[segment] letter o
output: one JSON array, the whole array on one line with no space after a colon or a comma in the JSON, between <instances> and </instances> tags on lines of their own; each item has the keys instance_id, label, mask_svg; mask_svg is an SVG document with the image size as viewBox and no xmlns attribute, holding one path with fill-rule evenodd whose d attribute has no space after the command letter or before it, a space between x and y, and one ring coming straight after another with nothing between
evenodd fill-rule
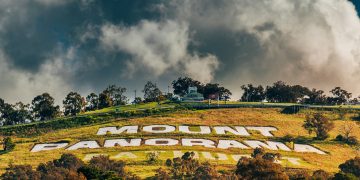
<instances>
[{"instance_id":1,"label":"letter o","mask_svg":"<svg viewBox=\"0 0 360 180\"><path fill-rule=\"evenodd\" d=\"M164 125L148 125L150 126L145 126L143 127L143 131L153 133L167 133L175 131L175 127L174 126Z\"/></svg>"}]
</instances>

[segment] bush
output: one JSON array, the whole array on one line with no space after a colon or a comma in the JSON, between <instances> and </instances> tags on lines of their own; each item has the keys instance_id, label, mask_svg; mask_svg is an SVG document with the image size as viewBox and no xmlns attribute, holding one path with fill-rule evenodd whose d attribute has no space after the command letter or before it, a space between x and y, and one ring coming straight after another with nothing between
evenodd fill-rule
<instances>
[{"instance_id":1,"label":"bush","mask_svg":"<svg viewBox=\"0 0 360 180\"><path fill-rule=\"evenodd\" d=\"M270 179L285 180L289 179L288 175L284 172L284 170L282 166L271 161L260 158L248 158L244 157L239 160L239 161L236 166L236 169L235 174L237 175L239 179Z\"/></svg>"},{"instance_id":2,"label":"bush","mask_svg":"<svg viewBox=\"0 0 360 180\"><path fill-rule=\"evenodd\" d=\"M338 135L337 135L335 139L336 141L340 141L340 142L344 141L344 137L340 134Z\"/></svg>"},{"instance_id":3,"label":"bush","mask_svg":"<svg viewBox=\"0 0 360 180\"><path fill-rule=\"evenodd\" d=\"M151 152L146 154L147 162L150 164L154 164L158 162L159 160L159 153L155 152Z\"/></svg>"},{"instance_id":4,"label":"bush","mask_svg":"<svg viewBox=\"0 0 360 180\"><path fill-rule=\"evenodd\" d=\"M8 168L6 168L6 172L5 173L1 175L1 179L6 180L17 180L21 178L22 179L40 180L41 176L42 175L38 172L31 169L33 168L29 165L15 165L15 166L10 164Z\"/></svg>"},{"instance_id":5,"label":"bush","mask_svg":"<svg viewBox=\"0 0 360 180\"><path fill-rule=\"evenodd\" d=\"M353 159L348 160L344 163L339 165L339 167L341 171L342 172L346 174L347 173L349 173L355 175L356 177L360 177L360 157L356 157Z\"/></svg>"},{"instance_id":6,"label":"bush","mask_svg":"<svg viewBox=\"0 0 360 180\"><path fill-rule=\"evenodd\" d=\"M139 179L138 177L126 172L125 169L125 163L121 161L117 162L109 159L110 158L103 156L91 158L89 165L84 165L83 161L71 154L63 154L60 158L55 160L44 163L42 163L37 167L36 171L32 170L32 167L28 165L21 165L15 166L11 165L7 168L5 173L1 177L1 179L7 180L32 179L30 180L51 179L63 179L74 180L97 179L123 179L132 180Z\"/></svg>"},{"instance_id":7,"label":"bush","mask_svg":"<svg viewBox=\"0 0 360 180\"><path fill-rule=\"evenodd\" d=\"M358 179L354 174L348 173L336 173L333 179L334 180L358 180Z\"/></svg>"},{"instance_id":8,"label":"bush","mask_svg":"<svg viewBox=\"0 0 360 180\"><path fill-rule=\"evenodd\" d=\"M10 137L5 137L3 141L3 147L4 151L8 152L13 150L15 148L15 144Z\"/></svg>"},{"instance_id":9,"label":"bush","mask_svg":"<svg viewBox=\"0 0 360 180\"><path fill-rule=\"evenodd\" d=\"M359 144L358 139L354 136L350 136L347 140L347 144L351 145L355 145Z\"/></svg>"},{"instance_id":10,"label":"bush","mask_svg":"<svg viewBox=\"0 0 360 180\"><path fill-rule=\"evenodd\" d=\"M331 174L330 174L327 172L323 170L318 170L314 172L311 179L318 180L324 180L331 179Z\"/></svg>"}]
</instances>

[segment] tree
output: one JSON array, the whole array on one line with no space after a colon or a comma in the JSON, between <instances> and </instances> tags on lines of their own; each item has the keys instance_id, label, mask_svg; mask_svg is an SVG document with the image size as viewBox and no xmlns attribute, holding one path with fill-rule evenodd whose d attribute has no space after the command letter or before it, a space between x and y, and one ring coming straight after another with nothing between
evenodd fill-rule
<instances>
[{"instance_id":1,"label":"tree","mask_svg":"<svg viewBox=\"0 0 360 180\"><path fill-rule=\"evenodd\" d=\"M355 123L351 121L345 121L343 125L340 127L339 131L342 135L343 139L345 142L351 137L354 137L350 135L355 131L355 127L357 126L356 123Z\"/></svg>"},{"instance_id":2,"label":"tree","mask_svg":"<svg viewBox=\"0 0 360 180\"><path fill-rule=\"evenodd\" d=\"M211 95L214 95L218 96L219 99L224 99L225 97L229 97L233 94L229 90L223 87L219 86L219 84L215 83L216 84L207 83L203 88L203 94L205 99L209 99Z\"/></svg>"},{"instance_id":3,"label":"tree","mask_svg":"<svg viewBox=\"0 0 360 180\"><path fill-rule=\"evenodd\" d=\"M59 106L54 106L54 98L52 97L47 93L43 93L42 95L39 95L35 97L32 101L32 108L34 115L35 113L35 118L37 118L41 120L46 120L54 118L58 116L60 112L59 110Z\"/></svg>"},{"instance_id":4,"label":"tree","mask_svg":"<svg viewBox=\"0 0 360 180\"><path fill-rule=\"evenodd\" d=\"M251 84L246 85L248 86L242 85L241 88L244 91L242 97L241 96L241 101L252 102L260 102L264 100L266 96L264 89L260 84L258 87L256 87Z\"/></svg>"},{"instance_id":5,"label":"tree","mask_svg":"<svg viewBox=\"0 0 360 180\"><path fill-rule=\"evenodd\" d=\"M187 94L189 86L190 87L197 87L199 93L203 93L203 85L198 81L192 79L188 77L183 77L185 78L179 77L178 79L173 81L172 84L172 86L174 90L174 94L178 95L183 96Z\"/></svg>"},{"instance_id":6,"label":"tree","mask_svg":"<svg viewBox=\"0 0 360 180\"><path fill-rule=\"evenodd\" d=\"M306 116L306 119L303 125L303 126L309 133L310 134L313 132L317 133L316 134L316 138L322 140L326 139L329 135L328 136L328 132L334 128L334 123L332 122L322 114L320 113L314 113L314 114Z\"/></svg>"},{"instance_id":7,"label":"tree","mask_svg":"<svg viewBox=\"0 0 360 180\"><path fill-rule=\"evenodd\" d=\"M309 104L316 104L321 105L326 104L327 97L326 96L325 94L324 96L324 91L320 90L318 90L314 88L315 89L313 89L309 92L308 97L309 98L305 99L304 103Z\"/></svg>"},{"instance_id":8,"label":"tree","mask_svg":"<svg viewBox=\"0 0 360 180\"><path fill-rule=\"evenodd\" d=\"M150 81L148 81L145 85L143 90L142 91L144 94L144 100L147 102L154 102L159 101L159 98L162 94L160 90L157 86L157 85L153 83Z\"/></svg>"},{"instance_id":9,"label":"tree","mask_svg":"<svg viewBox=\"0 0 360 180\"><path fill-rule=\"evenodd\" d=\"M306 87L305 87L298 85L291 86L286 84L285 82L280 81L273 83L273 86L267 86L266 91L266 98L271 102L290 102L295 103L299 101L302 101L304 97L310 93L310 90Z\"/></svg>"},{"instance_id":10,"label":"tree","mask_svg":"<svg viewBox=\"0 0 360 180\"><path fill-rule=\"evenodd\" d=\"M3 124L6 125L12 125L24 123L28 120L29 121L31 121L33 119L30 110L30 105L26 104L25 106L22 102L19 102L14 105L13 105L6 103L3 104L1 110L0 116L3 121Z\"/></svg>"},{"instance_id":11,"label":"tree","mask_svg":"<svg viewBox=\"0 0 360 180\"><path fill-rule=\"evenodd\" d=\"M340 87L336 87L329 92L333 94L333 97L329 97L328 100L330 104L339 105L343 104L347 102L348 102L352 95L352 93L347 92L347 91L340 88Z\"/></svg>"},{"instance_id":12,"label":"tree","mask_svg":"<svg viewBox=\"0 0 360 180\"><path fill-rule=\"evenodd\" d=\"M96 93L93 93L89 94L86 98L87 105L85 110L88 111L90 111L98 109L99 99L98 95L94 94Z\"/></svg>"},{"instance_id":13,"label":"tree","mask_svg":"<svg viewBox=\"0 0 360 180\"><path fill-rule=\"evenodd\" d=\"M142 97L136 97L133 102L135 104L139 104L143 102L144 101L140 98Z\"/></svg>"},{"instance_id":14,"label":"tree","mask_svg":"<svg viewBox=\"0 0 360 180\"><path fill-rule=\"evenodd\" d=\"M81 112L83 105L82 99L81 95L75 92L70 92L66 97L64 101L63 100L64 110L64 115L67 116L69 115L74 116L79 113Z\"/></svg>"},{"instance_id":15,"label":"tree","mask_svg":"<svg viewBox=\"0 0 360 180\"><path fill-rule=\"evenodd\" d=\"M98 108L101 109L112 106L112 101L108 94L104 93L100 93L99 98Z\"/></svg>"},{"instance_id":16,"label":"tree","mask_svg":"<svg viewBox=\"0 0 360 180\"><path fill-rule=\"evenodd\" d=\"M71 154L63 154L59 159L55 159L55 160L44 163L42 163L37 167L37 171L41 173L41 179L68 179L85 180L86 178L80 171L80 174L77 170L85 164L80 159L75 156Z\"/></svg>"},{"instance_id":17,"label":"tree","mask_svg":"<svg viewBox=\"0 0 360 180\"><path fill-rule=\"evenodd\" d=\"M103 93L108 94L109 98L111 99L113 107L114 106L125 105L127 102L128 101L126 96L123 94L126 92L126 88L120 87L115 86L117 85L109 85L103 92Z\"/></svg>"}]
</instances>

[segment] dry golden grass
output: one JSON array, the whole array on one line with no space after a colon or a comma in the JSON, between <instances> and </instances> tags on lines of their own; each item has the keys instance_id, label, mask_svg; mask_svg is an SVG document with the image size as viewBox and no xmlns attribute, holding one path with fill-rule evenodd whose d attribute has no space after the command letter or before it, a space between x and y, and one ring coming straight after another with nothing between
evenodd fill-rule
<instances>
[{"instance_id":1,"label":"dry golden grass","mask_svg":"<svg viewBox=\"0 0 360 180\"><path fill-rule=\"evenodd\" d=\"M231 154L249 154L252 150L241 150L231 149L227 150L215 149L211 149L200 147L183 147L179 146L161 147L154 147L146 146L122 148L118 147L114 148L88 149L75 150L75 151L60 150L46 151L31 154L30 150L35 143L45 143L63 141L68 141L73 144L81 140L96 140L102 144L105 139L119 137L123 138L142 137L146 138L163 137L178 139L182 137L192 137L178 132L167 134L150 134L141 132L135 135L126 134L107 136L97 136L96 133L100 127L109 126L138 125L142 126L152 124L185 125L229 125L273 126L279 129L273 134L277 137L282 137L286 135L298 136L302 136L310 140L314 135L309 135L302 125L307 111L292 115L280 114L281 109L267 109L245 108L237 109L224 109L193 111L187 111L168 115L129 119L118 119L107 123L55 131L35 137L25 138L13 137L17 145L14 151L6 154L0 155L0 173L2 173L9 163L18 164L29 164L34 167L41 163L60 157L62 153L73 153L82 158L87 154L96 153L114 154L123 151L146 151L161 150L170 151L174 150L193 151L200 151L217 152ZM329 153L326 155L320 155L312 153L280 152L283 156L300 157L303 161L301 167L312 170L323 169L327 171L334 172L338 171L338 165L348 159L355 157L359 152L353 147L332 141L339 133L339 129L347 122L343 120L337 120L337 115L327 111L327 116L331 117L334 121L336 127L330 132L330 138L325 141L312 141L311 144ZM159 165L148 165L133 163L130 160L128 170L144 177L152 175ZM234 138L238 140L242 140L247 138L239 138L234 136L210 134L211 135L196 135L192 136L216 140L226 138ZM355 128L352 135L360 139L360 129L359 124L354 123ZM252 139L266 139L265 137L250 131L254 135L248 138ZM221 167L228 168L227 163L219 161L217 164ZM348 122L354 114L349 114L345 118ZM145 155L143 154L139 161L144 161Z\"/></svg>"}]
</instances>

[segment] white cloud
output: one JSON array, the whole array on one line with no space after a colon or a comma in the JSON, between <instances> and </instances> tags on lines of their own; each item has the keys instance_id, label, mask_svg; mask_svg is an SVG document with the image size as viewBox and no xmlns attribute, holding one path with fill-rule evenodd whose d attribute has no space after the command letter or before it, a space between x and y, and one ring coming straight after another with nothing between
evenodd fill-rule
<instances>
[{"instance_id":1,"label":"white cloud","mask_svg":"<svg viewBox=\"0 0 360 180\"><path fill-rule=\"evenodd\" d=\"M70 62L74 57L75 48L70 48L63 54L51 57L41 66L39 71L35 73L26 72L12 68L12 67L3 51L0 51L0 84L1 84L0 88L1 96L8 102L12 103L22 101L26 103L30 103L33 98L37 95L47 92L55 98L57 104L61 104L62 99L64 99L65 95L72 90L71 85L66 80L73 76L73 66Z\"/></svg>"},{"instance_id":2,"label":"white cloud","mask_svg":"<svg viewBox=\"0 0 360 180\"><path fill-rule=\"evenodd\" d=\"M187 49L189 44L189 32L187 24L169 20L157 22L143 20L137 25L131 27L119 26L108 24L103 26L101 40L104 49L108 50L112 53L117 51L121 51L131 55L132 59L127 62L129 69L133 71L140 70L144 67L152 72L156 76L162 75L169 70L184 71L188 75L194 78L208 82L212 80L214 72L218 66L218 59L213 55L199 56L195 53L189 53ZM195 72L201 70L201 72Z\"/></svg>"},{"instance_id":3,"label":"white cloud","mask_svg":"<svg viewBox=\"0 0 360 180\"><path fill-rule=\"evenodd\" d=\"M221 59L223 64L230 63L238 67L231 72L223 72L223 79L218 79L237 89L240 84L249 83L256 83L269 84L277 80L282 80L292 83L298 83L327 90L336 86L341 86L355 93L360 93L360 87L358 83L360 79L360 22L356 10L351 2L343 0L303 0L299 1L287 0L260 1L246 0L210 1L206 0L194 1L190 0L171 2L176 9L174 18L180 21L184 21L189 23L191 27L202 33L214 29L222 29L235 34L245 32L255 37L261 45L261 51L254 49L256 56L249 58L238 57L237 62L231 62ZM242 52L244 49L233 49L233 52Z\"/></svg>"}]
</instances>

